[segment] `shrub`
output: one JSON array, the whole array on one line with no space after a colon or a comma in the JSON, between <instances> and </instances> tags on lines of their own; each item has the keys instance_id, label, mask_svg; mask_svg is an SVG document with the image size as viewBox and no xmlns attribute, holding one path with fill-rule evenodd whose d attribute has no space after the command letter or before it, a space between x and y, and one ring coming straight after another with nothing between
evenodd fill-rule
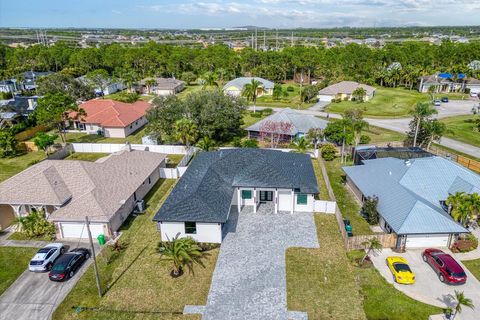
<instances>
[{"instance_id":1,"label":"shrub","mask_svg":"<svg viewBox=\"0 0 480 320\"><path fill-rule=\"evenodd\" d=\"M295 90L293 86L288 86L286 90L289 92L293 92Z\"/></svg>"},{"instance_id":2,"label":"shrub","mask_svg":"<svg viewBox=\"0 0 480 320\"><path fill-rule=\"evenodd\" d=\"M255 118L261 118L263 114L261 111L256 111L258 112L251 112L251 113L250 115Z\"/></svg>"},{"instance_id":3,"label":"shrub","mask_svg":"<svg viewBox=\"0 0 480 320\"><path fill-rule=\"evenodd\" d=\"M242 147L247 148L258 148L258 141L255 139L246 139L248 140L244 140L242 144Z\"/></svg>"},{"instance_id":4,"label":"shrub","mask_svg":"<svg viewBox=\"0 0 480 320\"><path fill-rule=\"evenodd\" d=\"M132 103L137 101L138 99L139 101L140 96L138 93L134 92L128 92L122 91L124 92L121 92L115 96L114 100L126 103Z\"/></svg>"},{"instance_id":5,"label":"shrub","mask_svg":"<svg viewBox=\"0 0 480 320\"><path fill-rule=\"evenodd\" d=\"M273 114L273 109L271 108L265 108L267 109L263 109L262 112L263 115L268 116L272 114Z\"/></svg>"},{"instance_id":6,"label":"shrub","mask_svg":"<svg viewBox=\"0 0 480 320\"><path fill-rule=\"evenodd\" d=\"M474 250L478 247L478 239L473 236L472 234L468 234L465 239L460 239L454 242L454 243L451 248L452 252L468 252Z\"/></svg>"},{"instance_id":7,"label":"shrub","mask_svg":"<svg viewBox=\"0 0 480 320\"><path fill-rule=\"evenodd\" d=\"M362 144L366 144L370 143L371 139L369 136L365 135L361 135L360 140L360 142L358 143Z\"/></svg>"},{"instance_id":8,"label":"shrub","mask_svg":"<svg viewBox=\"0 0 480 320\"><path fill-rule=\"evenodd\" d=\"M362 210L362 214L366 219L370 225L373 225L378 224L379 220L379 215L377 210L378 198L379 197L373 196L371 197L367 197L363 205Z\"/></svg>"},{"instance_id":9,"label":"shrub","mask_svg":"<svg viewBox=\"0 0 480 320\"><path fill-rule=\"evenodd\" d=\"M335 157L336 151L337 151L335 146L332 144L328 143L324 145L323 145L320 150L321 152L322 158L327 161L332 161Z\"/></svg>"},{"instance_id":10,"label":"shrub","mask_svg":"<svg viewBox=\"0 0 480 320\"><path fill-rule=\"evenodd\" d=\"M21 132L17 134L16 135L15 137L17 141L23 141L28 140L34 137L35 137L38 132L44 132L48 131L48 127L43 125L39 125Z\"/></svg>"},{"instance_id":11,"label":"shrub","mask_svg":"<svg viewBox=\"0 0 480 320\"><path fill-rule=\"evenodd\" d=\"M13 94L10 92L0 92L0 100L6 100L11 99L13 98Z\"/></svg>"},{"instance_id":12,"label":"shrub","mask_svg":"<svg viewBox=\"0 0 480 320\"><path fill-rule=\"evenodd\" d=\"M234 147L238 148L242 147L242 142L240 137L234 137L232 143Z\"/></svg>"},{"instance_id":13,"label":"shrub","mask_svg":"<svg viewBox=\"0 0 480 320\"><path fill-rule=\"evenodd\" d=\"M45 219L45 215L43 211L39 211L37 212L33 212L23 217L17 218L16 221L20 228L20 232L24 234L29 238L44 237L52 240L55 238L56 230L54 223L50 222Z\"/></svg>"}]
</instances>

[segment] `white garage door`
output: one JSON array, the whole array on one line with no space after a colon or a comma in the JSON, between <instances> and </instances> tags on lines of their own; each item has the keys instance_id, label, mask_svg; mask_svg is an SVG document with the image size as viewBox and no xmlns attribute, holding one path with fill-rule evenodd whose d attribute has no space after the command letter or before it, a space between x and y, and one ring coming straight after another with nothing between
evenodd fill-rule
<instances>
[{"instance_id":1,"label":"white garage door","mask_svg":"<svg viewBox=\"0 0 480 320\"><path fill-rule=\"evenodd\" d=\"M320 95L318 96L319 100L320 101L331 102L331 101L333 98L333 96L329 95Z\"/></svg>"},{"instance_id":2,"label":"white garage door","mask_svg":"<svg viewBox=\"0 0 480 320\"><path fill-rule=\"evenodd\" d=\"M88 233L85 224L79 223L61 223L62 233L64 238L88 238ZM104 224L98 224L90 223L90 229L93 239L97 238L99 234L104 234Z\"/></svg>"},{"instance_id":3,"label":"white garage door","mask_svg":"<svg viewBox=\"0 0 480 320\"><path fill-rule=\"evenodd\" d=\"M406 247L409 248L413 248L434 247L447 247L448 243L448 240L449 236L447 235L408 235L407 238L406 243Z\"/></svg>"}]
</instances>

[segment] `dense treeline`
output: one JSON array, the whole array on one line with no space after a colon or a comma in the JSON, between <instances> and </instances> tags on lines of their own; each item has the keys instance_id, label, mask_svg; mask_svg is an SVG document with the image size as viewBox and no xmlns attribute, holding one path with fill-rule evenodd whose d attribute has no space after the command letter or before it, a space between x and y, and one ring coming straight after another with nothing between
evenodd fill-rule
<instances>
[{"instance_id":1,"label":"dense treeline","mask_svg":"<svg viewBox=\"0 0 480 320\"><path fill-rule=\"evenodd\" d=\"M292 79L300 73L321 79L336 80L348 79L372 84L395 85L404 83L410 85L421 75L430 74L437 71L457 73L464 72L472 76L478 76L479 71L471 71L467 65L474 60L480 60L480 42L464 43L454 43L447 41L438 46L422 42L405 42L401 44L391 43L380 49L354 44L329 49L297 46L285 48L281 51L254 51L248 48L240 52L235 52L222 45L215 45L204 48L192 48L181 46L162 45L151 42L143 46L134 47L117 44L103 45L97 48L72 48L61 42L51 47L33 46L26 48L12 48L0 45L0 68L2 78L15 75L22 71L59 71L76 76L97 69L104 69L113 75L127 72L133 74L138 79L148 76L175 76L181 78L184 72L193 72L197 77L209 72L215 72L218 80L226 80L243 75L255 75L278 81ZM394 62L399 62L402 68L392 70L388 68Z\"/></svg>"}]
</instances>

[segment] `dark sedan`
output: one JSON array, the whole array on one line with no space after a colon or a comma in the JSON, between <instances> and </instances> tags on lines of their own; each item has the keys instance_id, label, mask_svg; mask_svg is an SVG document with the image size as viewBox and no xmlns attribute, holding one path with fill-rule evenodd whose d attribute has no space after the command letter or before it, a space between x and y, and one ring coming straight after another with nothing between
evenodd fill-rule
<instances>
[{"instance_id":1,"label":"dark sedan","mask_svg":"<svg viewBox=\"0 0 480 320\"><path fill-rule=\"evenodd\" d=\"M453 257L449 255L438 249L431 248L424 251L422 255L424 261L428 263L434 270L437 274L441 282L449 284L464 284L467 279L467 275L463 269Z\"/></svg>"},{"instance_id":2,"label":"dark sedan","mask_svg":"<svg viewBox=\"0 0 480 320\"><path fill-rule=\"evenodd\" d=\"M90 251L85 248L78 248L64 254L57 259L52 267L51 271L49 273L49 279L53 281L63 281L68 279L72 277L75 273L83 264L90 256Z\"/></svg>"}]
</instances>

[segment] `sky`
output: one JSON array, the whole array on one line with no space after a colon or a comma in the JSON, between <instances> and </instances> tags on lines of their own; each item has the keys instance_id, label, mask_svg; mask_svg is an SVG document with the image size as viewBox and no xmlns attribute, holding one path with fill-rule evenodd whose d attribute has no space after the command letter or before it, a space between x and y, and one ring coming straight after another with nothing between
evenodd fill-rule
<instances>
[{"instance_id":1,"label":"sky","mask_svg":"<svg viewBox=\"0 0 480 320\"><path fill-rule=\"evenodd\" d=\"M91 28L173 28L177 29L200 28L223 28L243 26L252 26L276 28L324 28L350 26L355 27L408 26L464 25L480 25L480 0L255 0L180 0L174 1L158 0L0 0L0 27L66 28L70 27Z\"/></svg>"}]
</instances>

